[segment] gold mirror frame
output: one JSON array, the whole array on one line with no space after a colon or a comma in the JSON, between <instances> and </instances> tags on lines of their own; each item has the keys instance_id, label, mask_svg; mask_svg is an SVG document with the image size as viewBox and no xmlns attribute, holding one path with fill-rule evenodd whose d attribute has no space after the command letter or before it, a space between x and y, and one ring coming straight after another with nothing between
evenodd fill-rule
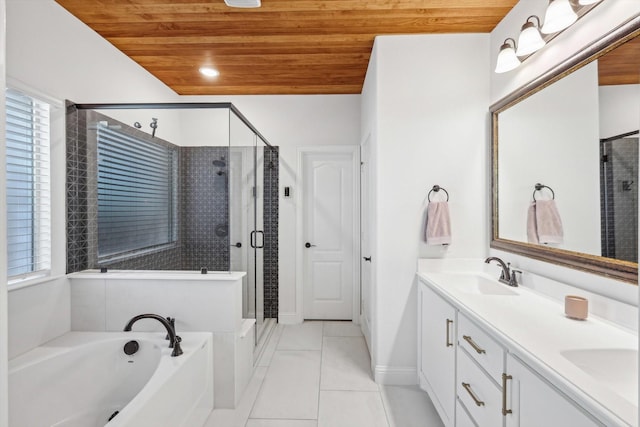
<instances>
[{"instance_id":1,"label":"gold mirror frame","mask_svg":"<svg viewBox=\"0 0 640 427\"><path fill-rule=\"evenodd\" d=\"M491 135L492 141L491 165L492 169L491 183L492 193L492 234L490 248L501 250L571 268L612 278L638 285L638 264L636 263L577 252L505 239L499 237L498 211L499 207L498 194L498 114L557 81L581 67L605 54L631 39L640 35L640 16L635 16L607 34L590 46L494 104L490 108L492 127Z\"/></svg>"}]
</instances>

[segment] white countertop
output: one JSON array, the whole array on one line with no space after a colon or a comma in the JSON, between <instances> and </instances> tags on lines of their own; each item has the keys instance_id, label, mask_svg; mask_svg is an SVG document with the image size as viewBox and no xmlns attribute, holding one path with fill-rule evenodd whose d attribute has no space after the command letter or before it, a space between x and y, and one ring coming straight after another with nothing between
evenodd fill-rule
<instances>
[{"instance_id":1,"label":"white countertop","mask_svg":"<svg viewBox=\"0 0 640 427\"><path fill-rule=\"evenodd\" d=\"M586 321L573 320L566 317L562 303L524 287L510 288L518 295L482 295L465 292L461 287L448 285L456 274L476 274L494 280L493 276L482 273L441 273L419 272L418 277L462 312L480 325L513 353L543 375L566 394L574 399L607 425L638 426L637 375L630 373L634 368L637 373L637 357L634 366L629 367L629 380L623 379L624 384L618 383L616 387L600 382L564 357L561 352L569 350L633 350L637 356L638 338L633 332L591 315ZM607 359L605 363L617 363ZM630 356L631 352L621 351Z\"/></svg>"}]
</instances>

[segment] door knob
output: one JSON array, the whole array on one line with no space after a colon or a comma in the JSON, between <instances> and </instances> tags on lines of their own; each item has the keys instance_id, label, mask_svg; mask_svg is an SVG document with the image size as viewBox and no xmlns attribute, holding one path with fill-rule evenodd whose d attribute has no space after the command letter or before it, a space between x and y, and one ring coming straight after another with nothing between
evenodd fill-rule
<instances>
[{"instance_id":1,"label":"door knob","mask_svg":"<svg viewBox=\"0 0 640 427\"><path fill-rule=\"evenodd\" d=\"M308 242L306 242L305 245L306 248L316 247L316 245L313 245Z\"/></svg>"},{"instance_id":2,"label":"door knob","mask_svg":"<svg viewBox=\"0 0 640 427\"><path fill-rule=\"evenodd\" d=\"M233 247L240 248L242 247L242 243L240 242L238 242L229 246Z\"/></svg>"},{"instance_id":3,"label":"door knob","mask_svg":"<svg viewBox=\"0 0 640 427\"><path fill-rule=\"evenodd\" d=\"M363 257L364 260L370 262L371 262L371 258L372 260L371 256L367 257Z\"/></svg>"}]
</instances>

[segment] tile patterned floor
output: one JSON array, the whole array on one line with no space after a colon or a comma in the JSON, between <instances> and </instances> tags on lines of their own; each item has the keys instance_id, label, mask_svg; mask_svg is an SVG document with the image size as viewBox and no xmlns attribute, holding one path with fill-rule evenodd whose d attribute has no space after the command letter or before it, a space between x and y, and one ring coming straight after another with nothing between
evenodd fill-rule
<instances>
[{"instance_id":1,"label":"tile patterned floor","mask_svg":"<svg viewBox=\"0 0 640 427\"><path fill-rule=\"evenodd\" d=\"M257 365L254 375L237 408L233 410L222 409L214 410L204 427L439 427L443 426L428 396L415 386L380 386L373 381L370 366L370 357L359 326L349 322L312 321L297 325L277 325Z\"/></svg>"}]
</instances>

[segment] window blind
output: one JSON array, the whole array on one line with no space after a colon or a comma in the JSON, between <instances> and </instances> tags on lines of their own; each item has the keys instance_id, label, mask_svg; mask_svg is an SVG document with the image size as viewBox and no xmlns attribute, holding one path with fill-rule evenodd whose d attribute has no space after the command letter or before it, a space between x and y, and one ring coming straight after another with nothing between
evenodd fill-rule
<instances>
[{"instance_id":1,"label":"window blind","mask_svg":"<svg viewBox=\"0 0 640 427\"><path fill-rule=\"evenodd\" d=\"M44 272L50 269L51 248L50 169L50 131L49 104L8 88L6 94L6 144L7 230L8 276L12 279L35 272Z\"/></svg>"},{"instance_id":2,"label":"window blind","mask_svg":"<svg viewBox=\"0 0 640 427\"><path fill-rule=\"evenodd\" d=\"M98 153L98 257L104 258L147 249L175 242L177 234L177 150L142 140L106 126L105 122L100 122L97 127Z\"/></svg>"}]
</instances>

